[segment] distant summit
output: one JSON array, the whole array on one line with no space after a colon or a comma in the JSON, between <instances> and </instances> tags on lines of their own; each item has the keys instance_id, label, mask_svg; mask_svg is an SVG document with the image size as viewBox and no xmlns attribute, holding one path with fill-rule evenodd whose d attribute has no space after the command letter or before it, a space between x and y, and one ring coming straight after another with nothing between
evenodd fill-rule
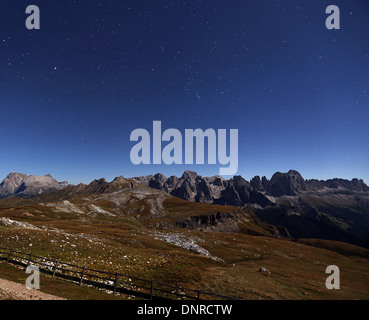
<instances>
[{"instance_id":1,"label":"distant summit","mask_svg":"<svg viewBox=\"0 0 369 320\"><path fill-rule=\"evenodd\" d=\"M3 198L12 195L27 197L37 195L39 194L52 192L60 190L68 186L68 182L66 181L59 182L53 178L50 174L44 176L28 175L15 172L11 172L0 184L0 198Z\"/></svg>"}]
</instances>

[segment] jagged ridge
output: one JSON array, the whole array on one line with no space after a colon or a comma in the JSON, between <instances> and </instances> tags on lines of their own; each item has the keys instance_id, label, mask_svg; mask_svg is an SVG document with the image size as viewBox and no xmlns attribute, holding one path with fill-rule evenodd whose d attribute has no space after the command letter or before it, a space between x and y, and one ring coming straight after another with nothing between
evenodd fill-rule
<instances>
[{"instance_id":1,"label":"jagged ridge","mask_svg":"<svg viewBox=\"0 0 369 320\"><path fill-rule=\"evenodd\" d=\"M287 173L276 172L269 181L265 176L262 178L256 176L249 182L240 176L236 176L228 180L219 176L209 177L203 177L192 171L185 171L180 179L174 175L168 178L161 174L133 178L138 182L147 186L164 191L172 195L189 201L219 204L224 204L240 206L251 204L264 208L275 204L271 197L292 196L296 196L305 192L317 192L330 188L332 193L338 190L345 192L369 192L369 188L362 180L354 179L350 181L342 179L331 179L326 181L320 180L304 180L300 173L294 170L291 170Z\"/></svg>"}]
</instances>

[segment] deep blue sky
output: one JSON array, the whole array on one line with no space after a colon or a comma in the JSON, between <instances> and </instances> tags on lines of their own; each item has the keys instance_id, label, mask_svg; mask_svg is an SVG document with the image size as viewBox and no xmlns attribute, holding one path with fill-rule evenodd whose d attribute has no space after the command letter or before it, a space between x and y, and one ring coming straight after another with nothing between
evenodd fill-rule
<instances>
[{"instance_id":1,"label":"deep blue sky","mask_svg":"<svg viewBox=\"0 0 369 320\"><path fill-rule=\"evenodd\" d=\"M2 0L0 6L0 180L11 171L42 175L49 173L59 180L67 180L73 183L87 182L104 176L109 180L121 174L127 177L158 173L181 175L184 170L191 169L203 175L218 175L219 165L203 166L135 166L130 162L129 153L134 143L128 141L131 131L140 127L151 130L153 120L161 120L164 129L176 128L182 131L187 128L239 129L239 173L249 180L255 175L266 175L269 179L275 171L299 170L305 178L362 178L369 184L369 2L365 0L292 0L249 0L115 1L40 1ZM341 30L328 31L325 27L325 8L332 3L341 8ZM25 8L30 4L39 5L41 13L41 30L28 31L25 26Z\"/></svg>"}]
</instances>

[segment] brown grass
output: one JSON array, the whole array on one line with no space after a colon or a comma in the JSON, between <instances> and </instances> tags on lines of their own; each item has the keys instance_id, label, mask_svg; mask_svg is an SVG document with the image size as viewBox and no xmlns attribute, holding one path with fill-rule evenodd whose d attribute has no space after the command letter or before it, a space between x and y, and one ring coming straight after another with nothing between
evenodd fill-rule
<instances>
[{"instance_id":1,"label":"brown grass","mask_svg":"<svg viewBox=\"0 0 369 320\"><path fill-rule=\"evenodd\" d=\"M177 230L172 231L160 230L165 233L174 232L186 238L194 238L199 245L224 262L204 257L164 241L155 239L153 235L154 229L147 227L159 220L169 222L191 216L231 212L237 209L233 207L192 203L171 197L163 202L167 215L157 220L152 217L146 207L139 218L135 217L136 213L128 213L130 208L124 208L120 211L109 202L102 201L98 204L106 210L117 210L115 217L98 216L94 217L88 214L58 213L34 203L16 207L4 207L0 209L0 216L29 223L48 230L33 230L0 224L0 246L27 252L54 259L58 258L64 261L97 269L126 274L190 288L205 290L219 294L247 299L369 299L368 250L342 243L317 240L303 240L293 241L276 239L271 237L224 233ZM71 299L109 299L113 296L94 289L77 287L60 280L53 280L46 276L43 280L45 292L58 295ZM330 291L325 288L326 266L336 264L341 270L341 290ZM24 280L24 272L0 264L1 273L9 279ZM245 223L244 227L262 232L262 228L250 216L250 221ZM258 273L260 266L271 271L271 276Z\"/></svg>"}]
</instances>

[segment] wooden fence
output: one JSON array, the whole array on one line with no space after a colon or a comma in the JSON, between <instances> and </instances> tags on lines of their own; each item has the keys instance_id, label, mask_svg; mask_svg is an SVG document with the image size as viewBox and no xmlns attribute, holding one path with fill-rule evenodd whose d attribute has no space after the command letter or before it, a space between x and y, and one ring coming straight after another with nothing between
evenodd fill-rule
<instances>
[{"instance_id":1,"label":"wooden fence","mask_svg":"<svg viewBox=\"0 0 369 320\"><path fill-rule=\"evenodd\" d=\"M4 248L0 247L0 260L5 260L6 262L22 266L26 268L31 265L39 267L40 271L50 275L54 278L57 277L75 282L80 286L84 284L112 291L113 294L122 293L145 299L156 300L181 299L188 300L200 300L204 299L217 300L239 300L239 299L216 294L201 290L195 290L167 284L123 274L117 272L115 273L92 269L85 266L80 266L65 262L63 262L58 259L54 260L28 253L21 252L13 249Z\"/></svg>"}]
</instances>

